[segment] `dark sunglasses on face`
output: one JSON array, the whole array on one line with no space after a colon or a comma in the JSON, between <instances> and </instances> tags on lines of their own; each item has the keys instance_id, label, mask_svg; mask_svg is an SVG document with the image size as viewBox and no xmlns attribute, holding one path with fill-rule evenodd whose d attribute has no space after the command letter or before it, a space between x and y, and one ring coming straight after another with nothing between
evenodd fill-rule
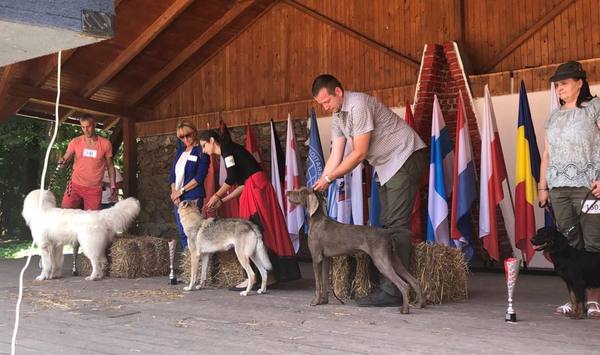
<instances>
[{"instance_id":1,"label":"dark sunglasses on face","mask_svg":"<svg viewBox=\"0 0 600 355\"><path fill-rule=\"evenodd\" d=\"M180 135L178 136L179 138L179 139L183 140L185 138L193 137L193 133L188 133L184 135Z\"/></svg>"}]
</instances>

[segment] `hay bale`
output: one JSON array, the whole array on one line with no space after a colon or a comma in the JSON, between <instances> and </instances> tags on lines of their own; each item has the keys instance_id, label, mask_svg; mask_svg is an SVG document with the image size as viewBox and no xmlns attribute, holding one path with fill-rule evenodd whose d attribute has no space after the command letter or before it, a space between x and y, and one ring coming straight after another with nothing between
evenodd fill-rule
<instances>
[{"instance_id":1,"label":"hay bale","mask_svg":"<svg viewBox=\"0 0 600 355\"><path fill-rule=\"evenodd\" d=\"M340 298L350 298L350 265L349 261L350 257L346 256L340 256L338 257L332 257L331 260L330 274L331 282L332 289L336 296Z\"/></svg>"},{"instance_id":2,"label":"hay bale","mask_svg":"<svg viewBox=\"0 0 600 355\"><path fill-rule=\"evenodd\" d=\"M143 261L142 257L142 253L139 246L133 238L116 238L111 247L111 251L112 261L110 267L110 276L114 277L129 278L136 278L142 276L142 265Z\"/></svg>"},{"instance_id":3,"label":"hay bale","mask_svg":"<svg viewBox=\"0 0 600 355\"><path fill-rule=\"evenodd\" d=\"M413 275L420 283L424 298L428 304L438 304L468 298L468 266L461 251L459 249L437 244L432 244L422 243L414 247L410 270Z\"/></svg>"},{"instance_id":4,"label":"hay bale","mask_svg":"<svg viewBox=\"0 0 600 355\"><path fill-rule=\"evenodd\" d=\"M410 268L411 273L419 282L425 299L428 304L438 304L468 298L468 267L460 250L456 248L435 244L422 243L414 247ZM331 281L333 289L339 298L358 298L367 295L372 286L372 282L370 269L371 261L369 256L362 252L352 256L338 257L332 258L332 273ZM411 291L411 300L416 299Z\"/></svg>"},{"instance_id":5,"label":"hay bale","mask_svg":"<svg viewBox=\"0 0 600 355\"><path fill-rule=\"evenodd\" d=\"M169 266L168 245L165 239L149 236L121 235L116 238L106 252L108 262L105 268L105 276L131 278L161 276L166 276L169 272ZM89 276L92 270L90 260L83 254L79 254L77 264L81 276Z\"/></svg>"},{"instance_id":6,"label":"hay bale","mask_svg":"<svg viewBox=\"0 0 600 355\"><path fill-rule=\"evenodd\" d=\"M235 253L232 249L228 251L220 253L218 252L216 260L217 263L215 268L216 272L214 276L214 286L221 288L225 288L235 286L244 280L244 273Z\"/></svg>"},{"instance_id":7,"label":"hay bale","mask_svg":"<svg viewBox=\"0 0 600 355\"><path fill-rule=\"evenodd\" d=\"M185 283L189 283L191 275L191 263L189 254L189 249L187 249L178 255L179 260L178 265L181 273L179 276ZM208 266L207 275L206 286L213 286L213 265L215 261L215 257L213 256ZM198 277L197 282L199 282L200 274L202 270L202 261L200 260L198 267Z\"/></svg>"},{"instance_id":8,"label":"hay bale","mask_svg":"<svg viewBox=\"0 0 600 355\"><path fill-rule=\"evenodd\" d=\"M355 263L355 273L351 285L351 294L354 298L358 298L366 296L370 291L372 287L371 276L371 261L368 255L363 252L359 252L353 256Z\"/></svg>"},{"instance_id":9,"label":"hay bale","mask_svg":"<svg viewBox=\"0 0 600 355\"><path fill-rule=\"evenodd\" d=\"M233 250L229 250L229 251L217 253L213 255L209 264L207 272L207 281L206 285L211 287L224 288L234 286L241 282L244 278L243 270ZM179 265L181 272L180 277L187 283L190 279L191 265L189 257L189 251L187 250L180 254ZM198 275L200 275L202 268L201 261L199 265Z\"/></svg>"}]
</instances>

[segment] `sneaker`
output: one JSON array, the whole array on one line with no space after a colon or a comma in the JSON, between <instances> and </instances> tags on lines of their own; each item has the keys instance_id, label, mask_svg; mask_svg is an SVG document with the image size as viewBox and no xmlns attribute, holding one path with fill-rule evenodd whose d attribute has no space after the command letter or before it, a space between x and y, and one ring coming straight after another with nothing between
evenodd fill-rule
<instances>
[{"instance_id":1,"label":"sneaker","mask_svg":"<svg viewBox=\"0 0 600 355\"><path fill-rule=\"evenodd\" d=\"M393 296L388 294L384 291L380 289L377 289L372 291L369 295L363 297L356 300L356 304L361 307L393 307L401 305L402 297L400 296Z\"/></svg>"}]
</instances>

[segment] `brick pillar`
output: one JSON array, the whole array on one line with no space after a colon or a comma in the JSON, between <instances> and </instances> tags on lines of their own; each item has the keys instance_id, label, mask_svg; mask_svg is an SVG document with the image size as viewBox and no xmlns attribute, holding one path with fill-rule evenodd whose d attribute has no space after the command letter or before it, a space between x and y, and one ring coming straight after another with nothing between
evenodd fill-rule
<instances>
[{"instance_id":1,"label":"brick pillar","mask_svg":"<svg viewBox=\"0 0 600 355\"><path fill-rule=\"evenodd\" d=\"M424 141L429 145L431 140L431 125L434 94L437 95L448 131L453 145L456 133L456 115L459 90L462 92L469 129L476 169L479 177L481 139L479 135L476 117L473 108L472 97L457 47L453 41L442 44L428 44L425 49L415 97L414 114L416 130ZM484 260L488 259L487 254L481 247L478 236L479 202L477 198L472 209L473 227L473 245L477 254L481 255ZM512 252L507 236L500 210L497 210L501 257L511 256ZM421 187L423 226L427 226L427 182Z\"/></svg>"}]
</instances>

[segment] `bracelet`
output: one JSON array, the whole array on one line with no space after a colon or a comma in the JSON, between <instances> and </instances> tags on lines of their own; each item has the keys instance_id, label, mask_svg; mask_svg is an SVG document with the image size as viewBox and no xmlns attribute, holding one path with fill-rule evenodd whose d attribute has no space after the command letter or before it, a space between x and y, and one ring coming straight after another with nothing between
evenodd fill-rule
<instances>
[{"instance_id":1,"label":"bracelet","mask_svg":"<svg viewBox=\"0 0 600 355\"><path fill-rule=\"evenodd\" d=\"M331 183L332 181L327 174L326 176L325 174L324 179L325 179L327 183Z\"/></svg>"},{"instance_id":2,"label":"bracelet","mask_svg":"<svg viewBox=\"0 0 600 355\"><path fill-rule=\"evenodd\" d=\"M547 188L540 188L542 189L538 189L538 191L549 191L549 189Z\"/></svg>"}]
</instances>

